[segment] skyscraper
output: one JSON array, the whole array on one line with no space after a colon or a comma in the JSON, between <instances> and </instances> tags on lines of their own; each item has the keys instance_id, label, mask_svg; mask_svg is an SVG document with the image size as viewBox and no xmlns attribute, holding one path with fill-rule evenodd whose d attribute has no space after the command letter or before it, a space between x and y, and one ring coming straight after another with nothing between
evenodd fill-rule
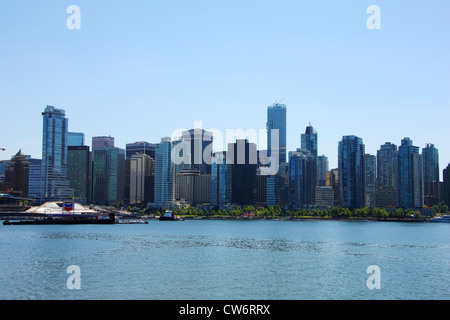
<instances>
[{"instance_id":1,"label":"skyscraper","mask_svg":"<svg viewBox=\"0 0 450 320\"><path fill-rule=\"evenodd\" d=\"M125 177L125 150L120 148L108 146L106 147L96 149L96 155L93 167L93 189L92 194L94 203L100 205L110 205L118 203L123 200Z\"/></svg>"},{"instance_id":2,"label":"skyscraper","mask_svg":"<svg viewBox=\"0 0 450 320\"><path fill-rule=\"evenodd\" d=\"M144 203L145 199L146 189L152 187L147 183L150 181L145 178L153 175L154 171L154 160L148 155L144 153L136 153L131 156L127 161L128 180L125 184L129 185L128 191L129 203L132 204L139 204Z\"/></svg>"},{"instance_id":3,"label":"skyscraper","mask_svg":"<svg viewBox=\"0 0 450 320\"><path fill-rule=\"evenodd\" d=\"M376 207L376 177L377 179L376 172L376 155L365 154L365 206L370 207Z\"/></svg>"},{"instance_id":4,"label":"skyscraper","mask_svg":"<svg viewBox=\"0 0 450 320\"><path fill-rule=\"evenodd\" d=\"M16 192L21 192L23 197L28 197L29 177L29 167L30 163L27 156L23 154L22 150L19 150L16 155L12 157L8 164L6 168L5 175L5 181L11 183L12 189Z\"/></svg>"},{"instance_id":5,"label":"skyscraper","mask_svg":"<svg viewBox=\"0 0 450 320\"><path fill-rule=\"evenodd\" d=\"M85 144L85 138L84 133L72 132L68 132L67 141L67 146L84 146Z\"/></svg>"},{"instance_id":6,"label":"skyscraper","mask_svg":"<svg viewBox=\"0 0 450 320\"><path fill-rule=\"evenodd\" d=\"M231 185L231 202L235 204L246 205L250 205L254 203L256 192L257 154L256 144L250 143L245 139L239 139L234 143L228 143L228 150L226 155L228 164L230 165Z\"/></svg>"},{"instance_id":7,"label":"skyscraper","mask_svg":"<svg viewBox=\"0 0 450 320\"><path fill-rule=\"evenodd\" d=\"M444 191L443 194L444 198L444 202L450 207L450 162L447 167L443 170L443 187Z\"/></svg>"},{"instance_id":8,"label":"skyscraper","mask_svg":"<svg viewBox=\"0 0 450 320\"><path fill-rule=\"evenodd\" d=\"M267 114L267 121L266 125L268 137L267 139L268 145L268 155L270 156L277 151L279 156L279 164L286 163L287 153L287 128L286 109L286 105L277 103L273 104L273 105L268 107ZM278 144L278 150L275 150L276 142L272 140L272 130L276 130L274 129L278 130L278 135L279 139Z\"/></svg>"},{"instance_id":9,"label":"skyscraper","mask_svg":"<svg viewBox=\"0 0 450 320\"><path fill-rule=\"evenodd\" d=\"M389 142L384 143L386 144L380 146L380 148L377 152L377 189L376 194L377 202L377 206L385 208L388 207L398 208L398 149L396 145Z\"/></svg>"},{"instance_id":10,"label":"skyscraper","mask_svg":"<svg viewBox=\"0 0 450 320\"><path fill-rule=\"evenodd\" d=\"M419 147L413 146L412 141L408 138L404 138L401 142L401 146L399 147L398 158L398 180L399 202L399 206L403 208L423 208L423 179L422 160L422 156L419 152Z\"/></svg>"},{"instance_id":11,"label":"skyscraper","mask_svg":"<svg viewBox=\"0 0 450 320\"><path fill-rule=\"evenodd\" d=\"M155 172L154 201L154 206L161 208L169 208L174 204L175 196L174 171L172 159L172 142L169 137L161 138L161 142L156 147Z\"/></svg>"},{"instance_id":12,"label":"skyscraper","mask_svg":"<svg viewBox=\"0 0 450 320\"><path fill-rule=\"evenodd\" d=\"M131 158L132 155L137 154L145 154L149 156L153 159L155 159L156 146L155 144L143 141L138 141L140 142L130 143L126 144L126 157L127 159Z\"/></svg>"},{"instance_id":13,"label":"skyscraper","mask_svg":"<svg viewBox=\"0 0 450 320\"><path fill-rule=\"evenodd\" d=\"M341 142L339 142L338 149L339 180L340 188L340 194L343 207L350 208L357 208L365 206L365 177L364 173L365 165L365 147L361 138L352 135L350 136L344 136Z\"/></svg>"},{"instance_id":14,"label":"skyscraper","mask_svg":"<svg viewBox=\"0 0 450 320\"><path fill-rule=\"evenodd\" d=\"M42 201L63 201L73 196L73 190L69 186L69 182L67 179L67 146L68 120L65 116L65 111L62 109L58 109L52 106L47 106L43 114L43 132L42 155L42 170L43 188Z\"/></svg>"},{"instance_id":15,"label":"skyscraper","mask_svg":"<svg viewBox=\"0 0 450 320\"><path fill-rule=\"evenodd\" d=\"M315 162L316 164L316 159L307 150L297 149L297 152L289 152L289 178L290 204L292 208L304 208L315 204L315 190L316 182L315 180L316 176L312 171L316 169Z\"/></svg>"},{"instance_id":16,"label":"skyscraper","mask_svg":"<svg viewBox=\"0 0 450 320\"><path fill-rule=\"evenodd\" d=\"M67 178L69 181L70 186L74 191L74 196L79 203L84 204L88 204L90 200L90 192L91 178L90 180L91 164L89 146L68 146L68 157Z\"/></svg>"},{"instance_id":17,"label":"skyscraper","mask_svg":"<svg viewBox=\"0 0 450 320\"><path fill-rule=\"evenodd\" d=\"M192 169L197 169L202 174L211 174L212 152L212 144L213 134L209 132L202 129L191 129L182 133L182 140L184 143L183 148L183 152L188 152L190 160L187 166Z\"/></svg>"},{"instance_id":18,"label":"skyscraper","mask_svg":"<svg viewBox=\"0 0 450 320\"><path fill-rule=\"evenodd\" d=\"M108 136L98 136L92 138L92 159L94 159L96 149L100 148L109 147L114 147L114 137Z\"/></svg>"},{"instance_id":19,"label":"skyscraper","mask_svg":"<svg viewBox=\"0 0 450 320\"><path fill-rule=\"evenodd\" d=\"M226 152L216 152L214 156L213 161L211 167L211 205L215 206L216 208L220 209L229 204L230 202L230 182L229 167L226 162Z\"/></svg>"},{"instance_id":20,"label":"skyscraper","mask_svg":"<svg viewBox=\"0 0 450 320\"><path fill-rule=\"evenodd\" d=\"M308 126L307 126L304 134L301 134L301 149L308 150L311 154L313 157L317 159L318 155L318 134L316 130L310 125Z\"/></svg>"},{"instance_id":21,"label":"skyscraper","mask_svg":"<svg viewBox=\"0 0 450 320\"><path fill-rule=\"evenodd\" d=\"M438 182L440 177L439 164L439 153L437 148L433 145L435 144L427 143L425 148L422 148L423 162L423 179L424 183L431 182Z\"/></svg>"},{"instance_id":22,"label":"skyscraper","mask_svg":"<svg viewBox=\"0 0 450 320\"><path fill-rule=\"evenodd\" d=\"M327 172L329 169L329 165L328 158L324 155L320 155L322 156L318 156L317 160L317 174L318 186L326 186L326 180Z\"/></svg>"}]
</instances>

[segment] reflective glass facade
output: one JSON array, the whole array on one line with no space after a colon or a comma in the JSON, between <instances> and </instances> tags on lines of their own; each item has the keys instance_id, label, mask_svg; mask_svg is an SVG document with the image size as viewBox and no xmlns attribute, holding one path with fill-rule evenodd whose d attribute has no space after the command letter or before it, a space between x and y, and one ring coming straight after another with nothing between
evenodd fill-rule
<instances>
[{"instance_id":1,"label":"reflective glass facade","mask_svg":"<svg viewBox=\"0 0 450 320\"><path fill-rule=\"evenodd\" d=\"M348 208L359 208L365 206L365 157L365 147L361 138L354 136L344 136L341 142L339 142L338 149L339 181L342 206Z\"/></svg>"}]
</instances>

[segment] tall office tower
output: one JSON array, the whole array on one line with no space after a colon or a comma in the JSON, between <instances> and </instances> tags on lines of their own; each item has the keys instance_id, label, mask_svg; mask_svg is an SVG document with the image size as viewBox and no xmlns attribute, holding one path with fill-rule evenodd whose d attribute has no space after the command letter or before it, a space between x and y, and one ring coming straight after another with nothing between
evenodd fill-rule
<instances>
[{"instance_id":1,"label":"tall office tower","mask_svg":"<svg viewBox=\"0 0 450 320\"><path fill-rule=\"evenodd\" d=\"M223 208L230 203L230 180L229 167L226 162L226 152L216 152L214 156L213 161L211 167L211 205L218 209L222 209Z\"/></svg>"},{"instance_id":2,"label":"tall office tower","mask_svg":"<svg viewBox=\"0 0 450 320\"><path fill-rule=\"evenodd\" d=\"M93 166L93 186L92 195L94 203L100 205L111 205L116 204L123 200L125 173L125 150L120 148L108 146L101 148L97 148L95 160Z\"/></svg>"},{"instance_id":3,"label":"tall office tower","mask_svg":"<svg viewBox=\"0 0 450 320\"><path fill-rule=\"evenodd\" d=\"M344 136L341 142L339 142L338 149L339 182L340 184L340 194L343 207L350 208L359 208L365 206L365 177L364 173L365 165L365 147L361 138L352 135L350 136Z\"/></svg>"},{"instance_id":4,"label":"tall office tower","mask_svg":"<svg viewBox=\"0 0 450 320\"><path fill-rule=\"evenodd\" d=\"M67 139L67 146L84 146L85 144L85 138L84 133L72 132L68 132Z\"/></svg>"},{"instance_id":5,"label":"tall office tower","mask_svg":"<svg viewBox=\"0 0 450 320\"><path fill-rule=\"evenodd\" d=\"M398 207L398 149L396 145L389 142L384 143L386 144L380 146L380 148L377 152L377 185L376 194L377 207L387 208L389 207L394 208Z\"/></svg>"},{"instance_id":6,"label":"tall office tower","mask_svg":"<svg viewBox=\"0 0 450 320\"><path fill-rule=\"evenodd\" d=\"M211 174L201 174L197 168L192 169L188 169L184 170L177 174L176 185L175 189L176 191L176 199L181 201L192 206L209 203L211 202Z\"/></svg>"},{"instance_id":7,"label":"tall office tower","mask_svg":"<svg viewBox=\"0 0 450 320\"><path fill-rule=\"evenodd\" d=\"M311 155L317 159L318 155L318 134L316 130L310 125L306 127L305 134L301 134L301 149L308 150L311 154Z\"/></svg>"},{"instance_id":8,"label":"tall office tower","mask_svg":"<svg viewBox=\"0 0 450 320\"><path fill-rule=\"evenodd\" d=\"M376 170L376 155L365 154L365 207L376 207L376 177L377 179Z\"/></svg>"},{"instance_id":9,"label":"tall office tower","mask_svg":"<svg viewBox=\"0 0 450 320\"><path fill-rule=\"evenodd\" d=\"M211 174L212 152L213 134L209 132L202 129L191 129L182 133L182 139L183 147L182 152L187 154L185 154L187 158L183 158L183 164L185 169L197 169L202 174ZM185 163L184 159L189 160Z\"/></svg>"},{"instance_id":10,"label":"tall office tower","mask_svg":"<svg viewBox=\"0 0 450 320\"><path fill-rule=\"evenodd\" d=\"M318 134L316 130L310 125L306 129L304 134L301 135L301 149L309 151L312 157L316 160L314 161L311 174L313 175L313 185L312 187L314 191L316 186L317 186L319 182L318 173Z\"/></svg>"},{"instance_id":11,"label":"tall office tower","mask_svg":"<svg viewBox=\"0 0 450 320\"><path fill-rule=\"evenodd\" d=\"M268 147L267 153L270 156L278 151L279 159L279 164L286 163L287 159L287 116L286 105L277 103L267 108L267 121L266 125L268 137L267 139ZM276 145L276 141L272 141L272 130L278 130L278 150L275 149Z\"/></svg>"},{"instance_id":12,"label":"tall office tower","mask_svg":"<svg viewBox=\"0 0 450 320\"><path fill-rule=\"evenodd\" d=\"M439 153L437 148L435 148L434 144L429 143L422 149L423 165L423 173L424 195L424 204L431 207L441 201L441 195L440 186L439 179L440 181L439 158Z\"/></svg>"},{"instance_id":13,"label":"tall office tower","mask_svg":"<svg viewBox=\"0 0 450 320\"><path fill-rule=\"evenodd\" d=\"M126 144L126 157L127 159L131 158L132 155L137 154L145 154L149 156L153 159L155 159L156 145L152 143L150 143L143 141L139 141L141 142L138 142Z\"/></svg>"},{"instance_id":14,"label":"tall office tower","mask_svg":"<svg viewBox=\"0 0 450 320\"><path fill-rule=\"evenodd\" d=\"M312 171L316 169L315 164L317 159L311 155L309 151L298 148L296 152L289 152L289 182L290 204L292 208L305 208L315 204L315 198L316 176Z\"/></svg>"},{"instance_id":15,"label":"tall office tower","mask_svg":"<svg viewBox=\"0 0 450 320\"><path fill-rule=\"evenodd\" d=\"M227 164L229 164L229 170L231 177L231 202L235 204L246 205L250 205L254 204L254 196L256 193L257 153L256 144L250 143L245 139L237 139L235 143L229 143L226 158Z\"/></svg>"},{"instance_id":16,"label":"tall office tower","mask_svg":"<svg viewBox=\"0 0 450 320\"><path fill-rule=\"evenodd\" d=\"M109 147L114 147L114 137L108 136L98 136L92 138L92 159L94 159L96 149L100 148Z\"/></svg>"},{"instance_id":17,"label":"tall office tower","mask_svg":"<svg viewBox=\"0 0 450 320\"><path fill-rule=\"evenodd\" d=\"M437 148L433 145L435 144L427 143L425 148L422 148L423 164L423 179L424 183L436 181L440 181L439 162L439 153Z\"/></svg>"},{"instance_id":18,"label":"tall office tower","mask_svg":"<svg viewBox=\"0 0 450 320\"><path fill-rule=\"evenodd\" d=\"M41 197L43 193L42 164L42 160L38 159L30 158L28 161L30 162L29 169L29 177L28 194L28 198L32 199L33 204L39 204L41 201Z\"/></svg>"},{"instance_id":19,"label":"tall office tower","mask_svg":"<svg viewBox=\"0 0 450 320\"><path fill-rule=\"evenodd\" d=\"M69 181L70 186L74 191L74 196L77 202L85 205L90 202L91 171L91 167L90 150L89 146L69 146L68 149L67 172L67 178Z\"/></svg>"},{"instance_id":20,"label":"tall office tower","mask_svg":"<svg viewBox=\"0 0 450 320\"><path fill-rule=\"evenodd\" d=\"M10 183L13 191L20 192L23 197L28 197L29 179L29 167L30 163L27 156L23 154L22 150L19 150L16 155L12 157L7 166L5 172L5 182Z\"/></svg>"},{"instance_id":21,"label":"tall office tower","mask_svg":"<svg viewBox=\"0 0 450 320\"><path fill-rule=\"evenodd\" d=\"M412 141L408 138L404 138L401 143L398 154L398 180L399 202L399 206L403 208L423 208L423 179L422 160L422 156L419 152L419 147L413 146Z\"/></svg>"},{"instance_id":22,"label":"tall office tower","mask_svg":"<svg viewBox=\"0 0 450 320\"><path fill-rule=\"evenodd\" d=\"M154 160L148 155L144 153L136 153L126 160L127 166L126 170L128 174L126 174L128 180L124 183L128 186L126 189L128 193L127 197L131 205L140 204L146 203L146 189L152 187L148 185L149 181L146 177L148 177L154 174Z\"/></svg>"},{"instance_id":23,"label":"tall office tower","mask_svg":"<svg viewBox=\"0 0 450 320\"><path fill-rule=\"evenodd\" d=\"M320 156L318 156L317 161L317 174L318 186L326 186L326 182L327 172L329 169L329 167L328 158L324 155Z\"/></svg>"},{"instance_id":24,"label":"tall office tower","mask_svg":"<svg viewBox=\"0 0 450 320\"><path fill-rule=\"evenodd\" d=\"M443 195L444 201L450 208L450 162L447 167L443 170L443 190L444 188Z\"/></svg>"},{"instance_id":25,"label":"tall office tower","mask_svg":"<svg viewBox=\"0 0 450 320\"><path fill-rule=\"evenodd\" d=\"M339 179L339 170L336 168L327 172L327 182L326 186L330 186L332 188L334 196L334 206L337 207L341 206L340 190Z\"/></svg>"},{"instance_id":26,"label":"tall office tower","mask_svg":"<svg viewBox=\"0 0 450 320\"><path fill-rule=\"evenodd\" d=\"M67 146L68 120L65 116L65 111L48 105L43 113L43 132L42 155L42 167L43 193L41 197L42 201L63 201L73 196L73 190L69 186L69 182L67 179Z\"/></svg>"},{"instance_id":27,"label":"tall office tower","mask_svg":"<svg viewBox=\"0 0 450 320\"><path fill-rule=\"evenodd\" d=\"M155 172L154 199L154 206L161 208L169 208L173 206L175 198L174 169L172 159L172 142L170 138L166 137L161 139L161 142L156 147Z\"/></svg>"}]
</instances>

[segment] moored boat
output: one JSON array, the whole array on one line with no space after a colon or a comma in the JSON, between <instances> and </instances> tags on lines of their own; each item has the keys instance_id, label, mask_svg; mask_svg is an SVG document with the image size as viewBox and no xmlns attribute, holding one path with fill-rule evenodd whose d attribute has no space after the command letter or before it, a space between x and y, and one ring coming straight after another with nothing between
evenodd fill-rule
<instances>
[{"instance_id":1,"label":"moored boat","mask_svg":"<svg viewBox=\"0 0 450 320\"><path fill-rule=\"evenodd\" d=\"M444 216L431 219L430 218L430 222L443 223L450 223L450 215L446 215Z\"/></svg>"},{"instance_id":2,"label":"moored boat","mask_svg":"<svg viewBox=\"0 0 450 320\"><path fill-rule=\"evenodd\" d=\"M173 214L173 211L167 210L164 215L160 216L159 220L162 221L184 221L184 219Z\"/></svg>"}]
</instances>

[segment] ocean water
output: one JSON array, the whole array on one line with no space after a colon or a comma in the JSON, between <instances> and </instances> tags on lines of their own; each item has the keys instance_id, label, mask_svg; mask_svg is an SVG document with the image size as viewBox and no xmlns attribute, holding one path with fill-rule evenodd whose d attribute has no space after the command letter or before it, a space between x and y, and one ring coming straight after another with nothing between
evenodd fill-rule
<instances>
[{"instance_id":1,"label":"ocean water","mask_svg":"<svg viewBox=\"0 0 450 320\"><path fill-rule=\"evenodd\" d=\"M311 221L248 221L188 220L183 222L169 222L151 221L147 224L131 225L17 226L0 226L0 299L66 300L98 300L109 299L132 300L321 300L385 299L392 300L448 300L450 296L450 224L415 223ZM68 273L68 266L78 266L78 273ZM378 273L368 271L369 266L378 266ZM368 278L379 287L369 289ZM74 290L70 283L78 285Z\"/></svg>"}]
</instances>

